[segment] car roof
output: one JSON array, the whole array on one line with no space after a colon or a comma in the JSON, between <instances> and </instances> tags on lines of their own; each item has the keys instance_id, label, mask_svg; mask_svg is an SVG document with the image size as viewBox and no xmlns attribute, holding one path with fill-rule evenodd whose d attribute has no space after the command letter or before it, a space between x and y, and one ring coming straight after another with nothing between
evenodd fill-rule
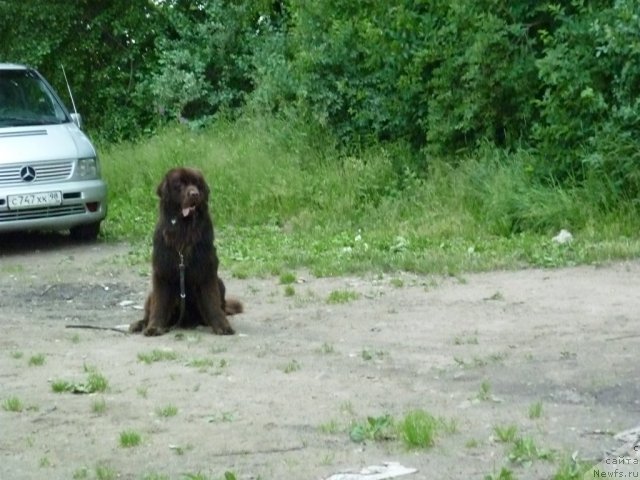
<instances>
[{"instance_id":1,"label":"car roof","mask_svg":"<svg viewBox=\"0 0 640 480\"><path fill-rule=\"evenodd\" d=\"M29 68L25 65L12 63L0 63L0 70L26 70Z\"/></svg>"}]
</instances>

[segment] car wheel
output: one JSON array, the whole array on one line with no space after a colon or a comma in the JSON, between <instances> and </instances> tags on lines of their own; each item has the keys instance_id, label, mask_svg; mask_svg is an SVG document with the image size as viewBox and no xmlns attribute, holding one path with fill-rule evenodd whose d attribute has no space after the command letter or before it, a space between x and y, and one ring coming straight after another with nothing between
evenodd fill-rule
<instances>
[{"instance_id":1,"label":"car wheel","mask_svg":"<svg viewBox=\"0 0 640 480\"><path fill-rule=\"evenodd\" d=\"M84 241L92 241L96 239L99 233L100 229L100 222L96 223L81 225L71 228L70 231L71 238L75 240Z\"/></svg>"}]
</instances>

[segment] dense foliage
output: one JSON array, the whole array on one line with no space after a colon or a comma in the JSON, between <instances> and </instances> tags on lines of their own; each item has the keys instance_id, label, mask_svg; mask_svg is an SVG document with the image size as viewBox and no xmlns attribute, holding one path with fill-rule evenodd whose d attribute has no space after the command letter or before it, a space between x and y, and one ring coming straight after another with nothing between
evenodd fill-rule
<instances>
[{"instance_id":1,"label":"dense foliage","mask_svg":"<svg viewBox=\"0 0 640 480\"><path fill-rule=\"evenodd\" d=\"M408 154L392 160L400 179L410 171L423 175L434 157L454 163L487 147L507 152L528 151L531 161L526 165L532 181L569 184L589 182L592 178L604 179L603 205L636 197L640 192L640 3L636 0L400 0L393 2L377 0L276 0L175 0L130 2L121 0L0 0L0 59L34 64L63 91L60 64L65 66L79 106L93 132L109 140L135 137L172 119L201 123L217 115L232 116L248 111L294 118L330 134L344 148L355 149L383 143L398 145Z\"/></svg>"}]
</instances>

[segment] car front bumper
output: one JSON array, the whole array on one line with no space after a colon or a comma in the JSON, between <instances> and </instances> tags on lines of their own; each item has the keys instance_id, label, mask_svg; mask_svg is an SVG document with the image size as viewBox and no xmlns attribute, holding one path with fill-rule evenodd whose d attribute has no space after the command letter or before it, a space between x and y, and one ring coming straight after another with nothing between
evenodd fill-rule
<instances>
[{"instance_id":1,"label":"car front bumper","mask_svg":"<svg viewBox=\"0 0 640 480\"><path fill-rule=\"evenodd\" d=\"M44 184L25 186L9 186L0 188L0 233L23 230L65 230L81 225L96 223L102 221L107 213L107 187L104 181L100 179L80 181ZM20 195L45 192L60 191L62 195L62 203L58 205L15 210L9 209L7 197L11 195Z\"/></svg>"}]
</instances>

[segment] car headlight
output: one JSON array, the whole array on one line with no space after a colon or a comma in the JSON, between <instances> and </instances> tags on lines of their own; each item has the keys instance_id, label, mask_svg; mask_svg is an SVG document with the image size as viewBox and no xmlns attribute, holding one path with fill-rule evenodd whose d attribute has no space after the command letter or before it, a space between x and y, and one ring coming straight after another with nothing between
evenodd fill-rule
<instances>
[{"instance_id":1,"label":"car headlight","mask_svg":"<svg viewBox=\"0 0 640 480\"><path fill-rule=\"evenodd\" d=\"M78 160L77 175L82 178L96 178L99 174L98 167L98 163L96 158L84 158Z\"/></svg>"}]
</instances>

